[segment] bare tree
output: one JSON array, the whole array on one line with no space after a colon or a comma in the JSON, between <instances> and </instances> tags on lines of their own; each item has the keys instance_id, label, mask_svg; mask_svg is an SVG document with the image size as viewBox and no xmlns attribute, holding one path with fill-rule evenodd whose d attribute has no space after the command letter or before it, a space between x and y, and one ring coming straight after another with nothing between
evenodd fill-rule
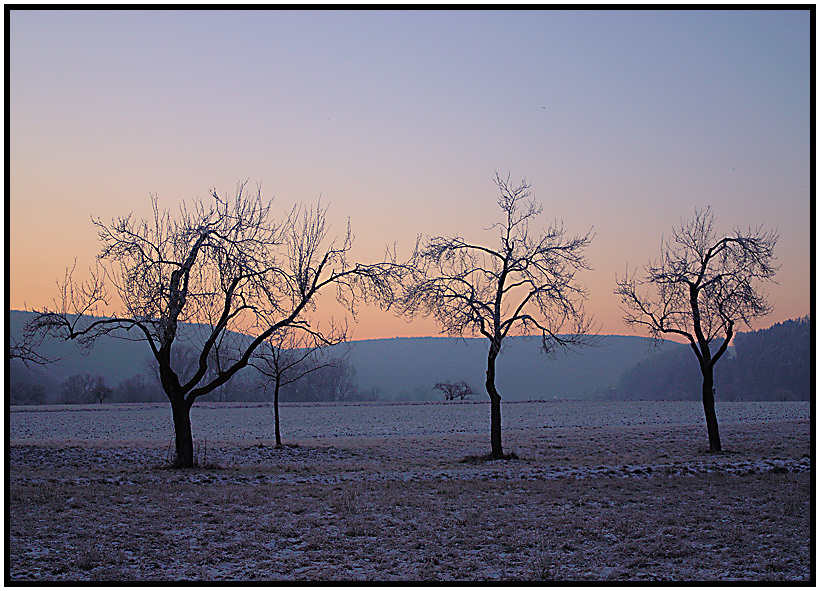
<instances>
[{"instance_id":1,"label":"bare tree","mask_svg":"<svg viewBox=\"0 0 820 591\"><path fill-rule=\"evenodd\" d=\"M160 389L147 382L142 374L135 374L130 378L120 381L114 390L114 396L116 401L121 402L160 402L162 395Z\"/></svg>"},{"instance_id":2,"label":"bare tree","mask_svg":"<svg viewBox=\"0 0 820 591\"><path fill-rule=\"evenodd\" d=\"M102 376L92 376L86 373L69 377L64 380L62 384L62 402L71 404L72 403L84 404L97 403L101 403L110 398L113 392L111 388L106 385Z\"/></svg>"},{"instance_id":3,"label":"bare tree","mask_svg":"<svg viewBox=\"0 0 820 591\"><path fill-rule=\"evenodd\" d=\"M94 219L103 247L88 281L75 283L69 272L61 286L61 302L52 309L40 310L31 323L31 333L50 332L88 347L102 334L146 341L157 365L162 387L171 403L176 443L176 464L181 467L194 466L190 411L196 400L222 386L248 364L255 351L273 334L289 325L311 330L310 319L318 292L333 286L338 299L354 312L357 302L374 300L389 306L400 267L389 260L379 264L353 264L346 258L354 240L349 226L340 241L329 241L325 207L295 207L280 224L270 220L271 201L264 202L259 189L251 195L245 191L245 183L240 183L232 200L211 190L211 198L181 205L177 216L159 209L156 197L152 196L153 218L137 221L130 215L116 219L109 225ZM197 344L197 366L192 376L182 378L171 362L180 332L180 322L202 323L203 336ZM225 363L213 370L212 352L227 332L244 333L250 338L234 342L236 349L224 355ZM108 307L108 286L112 284L121 304L114 314L96 318Z\"/></svg>"},{"instance_id":4,"label":"bare tree","mask_svg":"<svg viewBox=\"0 0 820 591\"><path fill-rule=\"evenodd\" d=\"M329 358L326 354L325 347L343 342L346 338L346 331L333 329L323 335L314 331L306 331L293 327L285 327L267 339L257 352L251 363L267 378L268 384L272 383L274 388L273 397L276 447L282 447L280 428L279 395L281 387L296 382L311 373L327 367L337 367L343 358Z\"/></svg>"},{"instance_id":5,"label":"bare tree","mask_svg":"<svg viewBox=\"0 0 820 591\"><path fill-rule=\"evenodd\" d=\"M357 369L348 361L343 357L334 359L334 363L328 365L315 374L319 385L319 389L327 394L329 400L344 402L360 399L360 392L358 388Z\"/></svg>"},{"instance_id":6,"label":"bare tree","mask_svg":"<svg viewBox=\"0 0 820 591\"><path fill-rule=\"evenodd\" d=\"M185 341L178 337L176 345L172 350L170 357L170 366L179 377L181 382L186 382L195 374L199 364L198 354L194 347L187 345ZM149 377L153 384L161 388L162 384L159 367L152 355L151 356L145 358L143 366L145 375ZM209 374L214 372L209 366Z\"/></svg>"},{"instance_id":7,"label":"bare tree","mask_svg":"<svg viewBox=\"0 0 820 591\"><path fill-rule=\"evenodd\" d=\"M646 328L657 341L668 335L678 335L686 338L695 354L703 377L702 395L711 452L722 451L714 402L714 366L727 350L738 322L748 325L755 319L770 313L771 307L758 281L772 281L777 269L773 264L775 247L778 237L774 232L764 232L762 228L735 229L730 235L719 238L714 229L714 216L709 208L696 211L692 220L684 221L662 245L660 259L644 266L645 276L640 279L626 272L623 278L616 278L616 292L624 305L624 320L627 325ZM712 352L711 345L718 338L722 339L716 351Z\"/></svg>"},{"instance_id":8,"label":"bare tree","mask_svg":"<svg viewBox=\"0 0 820 591\"><path fill-rule=\"evenodd\" d=\"M446 400L454 400L458 397L463 401L466 397L475 395L477 393L464 381L453 383L449 382L436 383L434 388L443 392Z\"/></svg>"},{"instance_id":9,"label":"bare tree","mask_svg":"<svg viewBox=\"0 0 820 591\"><path fill-rule=\"evenodd\" d=\"M423 246L417 246L413 259L416 270L415 280L405 286L401 309L411 317L417 313L434 316L445 333L459 336L481 334L488 340L489 345L485 386L491 400L491 458L503 458L501 432L501 398L495 386L496 360L502 349L503 340L510 335L540 334L542 352L552 355L557 348L568 349L592 343L592 323L584 314L583 304L588 292L574 280L578 270L589 269L583 251L591 242L591 233L566 239L563 226L555 222L540 236L531 235L529 223L543 210L531 197L530 184L525 181L513 188L496 174L495 181L500 191L499 205L504 219L490 227L499 231L499 243L495 248L466 242L461 236L428 238ZM568 334L558 335L568 321L572 325Z\"/></svg>"}]
</instances>

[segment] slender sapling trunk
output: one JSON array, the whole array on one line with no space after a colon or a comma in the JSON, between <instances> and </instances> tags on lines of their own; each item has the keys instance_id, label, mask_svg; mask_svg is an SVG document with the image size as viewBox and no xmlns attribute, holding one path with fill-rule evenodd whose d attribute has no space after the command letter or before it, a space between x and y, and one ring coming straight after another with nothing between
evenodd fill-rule
<instances>
[{"instance_id":1,"label":"slender sapling trunk","mask_svg":"<svg viewBox=\"0 0 820 591\"><path fill-rule=\"evenodd\" d=\"M278 404L279 400L280 381L277 378L275 382L274 393L274 408L275 430L275 443L277 447L281 447L280 425L279 408Z\"/></svg>"}]
</instances>

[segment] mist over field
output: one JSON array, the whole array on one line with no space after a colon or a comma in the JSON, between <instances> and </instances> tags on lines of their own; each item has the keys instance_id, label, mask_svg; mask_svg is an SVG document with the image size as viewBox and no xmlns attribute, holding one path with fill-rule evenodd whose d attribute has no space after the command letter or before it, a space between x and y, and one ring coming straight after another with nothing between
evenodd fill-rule
<instances>
[{"instance_id":1,"label":"mist over field","mask_svg":"<svg viewBox=\"0 0 820 591\"><path fill-rule=\"evenodd\" d=\"M551 359L540 352L538 338L513 337L506 339L497 367L498 387L504 401L571 399L636 399L698 400L700 396L700 374L689 346L669 341L656 348L651 339L633 336L603 336L597 347L589 347ZM327 357L345 359L346 377L353 392L360 399L387 401L435 401L444 398L433 386L440 382L466 382L477 392L470 400L485 400L484 382L487 350L485 340L438 337L414 337L355 341L329 348ZM809 317L774 325L768 329L736 334L727 356L716 368L717 398L727 400L809 400L811 392L811 323ZM43 368L24 369L19 362L12 367L12 394L18 385L33 385L41 391L41 399L24 402L13 394L12 403L59 402L63 381L79 373L97 377L114 390L109 402L128 402L118 387L136 376L149 386L154 385L147 343L103 336L91 351L82 351L73 343L50 338L41 347L43 355L60 360ZM267 401L272 398L254 367L243 368L224 394L228 401ZM9 311L9 326L13 337L19 335L30 313ZM180 343L181 348L196 337L197 325L182 325L186 336ZM154 391L152 396L138 401L166 401L165 393ZM299 401L285 387L282 400Z\"/></svg>"}]
</instances>

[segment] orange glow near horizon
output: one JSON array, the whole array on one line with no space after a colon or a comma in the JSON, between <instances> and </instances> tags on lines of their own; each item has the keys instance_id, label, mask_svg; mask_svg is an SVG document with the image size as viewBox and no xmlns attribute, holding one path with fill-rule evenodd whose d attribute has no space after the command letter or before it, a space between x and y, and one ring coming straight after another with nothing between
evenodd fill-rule
<instances>
[{"instance_id":1,"label":"orange glow near horizon","mask_svg":"<svg viewBox=\"0 0 820 591\"><path fill-rule=\"evenodd\" d=\"M77 260L76 279L82 279L101 246L90 216L106 221L131 213L138 219L151 217L149 193L158 194L161 208L176 211L179 203L215 190L232 195L238 180L260 185L264 197L273 197L276 220L298 202L330 204L331 235L343 234L349 217L356 239L350 260L376 263L395 241L399 259L408 257L418 235L456 235L493 247L498 210L494 173L528 180L544 213L530 226L533 233L561 219L568 235L596 234L586 256L594 270L578 274L591 293L585 306L604 334L628 334L614 289L616 276L657 258L662 238L696 209L711 205L720 233L760 224L779 233L777 283L766 286L775 310L752 329L807 315L812 308L811 35L810 10L688 11L194 11L9 11L9 183L7 233L7 306L9 310L50 306L59 293L55 284ZM406 320L364 304L351 328L353 339L440 335L433 319ZM340 313L323 299L316 316L320 322ZM243 30L242 37L214 46L230 30ZM513 37L497 35L498 30L516 31Z\"/></svg>"}]
</instances>

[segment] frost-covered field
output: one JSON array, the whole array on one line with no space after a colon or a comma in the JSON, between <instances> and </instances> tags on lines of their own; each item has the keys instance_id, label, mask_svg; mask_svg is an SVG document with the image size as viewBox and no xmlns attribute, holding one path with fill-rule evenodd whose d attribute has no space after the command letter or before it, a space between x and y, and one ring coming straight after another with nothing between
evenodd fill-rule
<instances>
[{"instance_id":1,"label":"frost-covered field","mask_svg":"<svg viewBox=\"0 0 820 591\"><path fill-rule=\"evenodd\" d=\"M558 402L504 403L504 450L516 452L518 460L492 462L462 461L489 451L489 404L483 403L281 405L283 448L273 447L273 419L270 406L255 404L202 404L191 411L201 468L182 472L167 469L173 435L168 405L121 405L11 408L9 415L8 581L93 580L657 580L810 580L811 420L809 403L726 403L717 405L725 454L709 455L701 405L687 402Z\"/></svg>"},{"instance_id":2,"label":"frost-covered field","mask_svg":"<svg viewBox=\"0 0 820 591\"><path fill-rule=\"evenodd\" d=\"M329 404L280 404L283 437L299 440L332 437L403 437L439 435L444 436L454 433L489 433L489 402L458 402L454 403L386 404L373 403ZM91 441L168 442L173 438L170 407L166 404L116 404L112 405L23 406L12 407L10 437L14 441ZM531 429L625 427L648 425L698 425L703 423L703 411L700 402L617 402L562 401L503 403L502 418L504 430L527 430ZM216 441L269 439L273 437L274 424L272 408L269 404L200 403L191 410L195 437ZM809 420L810 412L809 402L735 402L716 404L720 422Z\"/></svg>"}]
</instances>

